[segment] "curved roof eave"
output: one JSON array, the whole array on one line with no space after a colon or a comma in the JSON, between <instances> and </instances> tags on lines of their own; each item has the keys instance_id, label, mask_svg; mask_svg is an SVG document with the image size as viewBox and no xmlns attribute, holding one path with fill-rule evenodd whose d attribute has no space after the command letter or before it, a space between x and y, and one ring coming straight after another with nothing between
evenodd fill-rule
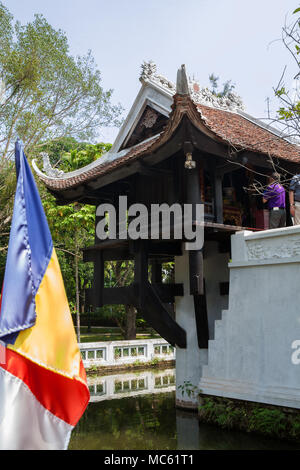
<instances>
[{"instance_id":1,"label":"curved roof eave","mask_svg":"<svg viewBox=\"0 0 300 470\"><path fill-rule=\"evenodd\" d=\"M53 183L57 182L61 182L61 183L75 180L85 174L89 174L95 170L110 168L111 164L125 157L129 154L139 150L140 147L145 146L145 144L151 144L154 140L158 138L160 134L157 134L136 145L118 152L112 152L110 151L106 153L101 157L87 165L76 170L74 170L59 176L50 176L40 170L35 159L31 162L35 171L38 176L48 187L52 187L57 186Z\"/></svg>"},{"instance_id":2,"label":"curved roof eave","mask_svg":"<svg viewBox=\"0 0 300 470\"><path fill-rule=\"evenodd\" d=\"M109 152L99 159L84 167L59 177L49 177L39 170L34 161L34 168L40 178L50 190L60 192L80 186L114 171L124 165L128 165L139 158L157 150L172 138L184 115L195 125L198 130L214 140L227 146L233 147L238 150L245 150L285 160L300 164L300 148L275 134L271 131L259 125L240 113L232 112L198 104L193 101L189 94L184 95L174 94L172 110L167 124L163 132L152 137L128 149L115 153Z\"/></svg>"}]
</instances>

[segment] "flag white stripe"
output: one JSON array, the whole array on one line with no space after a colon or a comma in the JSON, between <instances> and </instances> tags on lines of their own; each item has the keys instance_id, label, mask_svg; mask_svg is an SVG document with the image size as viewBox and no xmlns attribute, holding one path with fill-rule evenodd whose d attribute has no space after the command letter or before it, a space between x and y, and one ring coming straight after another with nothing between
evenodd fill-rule
<instances>
[{"instance_id":1,"label":"flag white stripe","mask_svg":"<svg viewBox=\"0 0 300 470\"><path fill-rule=\"evenodd\" d=\"M55 416L41 404L23 381L0 367L0 450L62 450L67 449L71 433L73 427L64 421Z\"/></svg>"}]
</instances>

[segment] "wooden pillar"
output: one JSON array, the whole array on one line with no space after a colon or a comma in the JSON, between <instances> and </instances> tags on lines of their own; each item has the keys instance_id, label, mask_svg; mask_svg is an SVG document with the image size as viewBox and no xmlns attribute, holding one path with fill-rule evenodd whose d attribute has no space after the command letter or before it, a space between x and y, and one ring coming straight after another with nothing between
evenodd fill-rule
<instances>
[{"instance_id":1,"label":"wooden pillar","mask_svg":"<svg viewBox=\"0 0 300 470\"><path fill-rule=\"evenodd\" d=\"M189 262L190 284L190 294L195 295L203 295L203 255L202 250L189 250ZM192 204L193 208L192 210L193 218L193 222L196 218L196 204L201 204L201 191L200 184L199 173L197 168L193 169L186 169L186 185L187 191L186 196L186 200L188 204Z\"/></svg>"},{"instance_id":2,"label":"wooden pillar","mask_svg":"<svg viewBox=\"0 0 300 470\"><path fill-rule=\"evenodd\" d=\"M151 272L152 270L151 280L153 284L161 284L162 282L162 264L160 261L156 260L152 260L151 263Z\"/></svg>"},{"instance_id":3,"label":"wooden pillar","mask_svg":"<svg viewBox=\"0 0 300 470\"><path fill-rule=\"evenodd\" d=\"M224 224L223 223L223 197L222 184L222 180L223 178L221 174L215 173L214 180L214 203L215 219L216 223Z\"/></svg>"},{"instance_id":4,"label":"wooden pillar","mask_svg":"<svg viewBox=\"0 0 300 470\"><path fill-rule=\"evenodd\" d=\"M203 254L202 250L190 250L189 253L189 262L190 284L190 295L202 295L204 290L203 287Z\"/></svg>"},{"instance_id":5,"label":"wooden pillar","mask_svg":"<svg viewBox=\"0 0 300 470\"><path fill-rule=\"evenodd\" d=\"M91 291L91 294L87 296L89 303L91 303L94 309L103 306L103 301L104 279L104 265L103 252L99 250L94 252L92 259L87 258L86 261L90 261L93 260L94 266L93 283ZM96 235L96 229L97 223L104 217L96 215L95 220L95 245L101 244L101 242Z\"/></svg>"},{"instance_id":6,"label":"wooden pillar","mask_svg":"<svg viewBox=\"0 0 300 470\"><path fill-rule=\"evenodd\" d=\"M204 204L205 202L205 182L204 173L203 162L200 166L199 171L200 190L201 198L201 200Z\"/></svg>"},{"instance_id":7,"label":"wooden pillar","mask_svg":"<svg viewBox=\"0 0 300 470\"><path fill-rule=\"evenodd\" d=\"M199 348L207 348L209 335L205 290L204 282L203 255L202 249L198 250L189 250L189 277L190 293L194 298L194 307L196 323L198 344ZM198 169L186 170L187 194L187 203L192 204L193 206L193 220L195 220L196 208L196 204L200 204L202 202L201 197L201 188Z\"/></svg>"}]
</instances>

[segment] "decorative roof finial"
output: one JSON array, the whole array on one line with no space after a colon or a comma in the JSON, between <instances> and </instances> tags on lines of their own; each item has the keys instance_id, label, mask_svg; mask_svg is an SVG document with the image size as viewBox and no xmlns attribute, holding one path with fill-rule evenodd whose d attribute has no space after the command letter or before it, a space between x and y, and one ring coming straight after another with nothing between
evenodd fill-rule
<instances>
[{"instance_id":1,"label":"decorative roof finial","mask_svg":"<svg viewBox=\"0 0 300 470\"><path fill-rule=\"evenodd\" d=\"M141 66L141 72L140 79L142 80L146 80L151 78L155 76L157 71L157 67L155 63L154 62L150 60L149 62L144 61L142 65Z\"/></svg>"},{"instance_id":2,"label":"decorative roof finial","mask_svg":"<svg viewBox=\"0 0 300 470\"><path fill-rule=\"evenodd\" d=\"M43 161L43 170L47 176L52 177L58 178L64 175L64 171L56 168L53 168L50 162L50 160L49 155L45 152L43 152L39 154L42 157Z\"/></svg>"},{"instance_id":3,"label":"decorative roof finial","mask_svg":"<svg viewBox=\"0 0 300 470\"><path fill-rule=\"evenodd\" d=\"M189 95L189 86L186 71L184 63L179 70L178 68L177 74L176 93L182 95Z\"/></svg>"}]
</instances>

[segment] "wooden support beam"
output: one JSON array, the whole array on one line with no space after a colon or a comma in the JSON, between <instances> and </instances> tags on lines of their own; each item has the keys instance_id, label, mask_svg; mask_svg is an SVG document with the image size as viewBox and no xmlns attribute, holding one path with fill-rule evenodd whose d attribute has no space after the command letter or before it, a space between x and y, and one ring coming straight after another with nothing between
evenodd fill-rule
<instances>
[{"instance_id":1,"label":"wooden support beam","mask_svg":"<svg viewBox=\"0 0 300 470\"><path fill-rule=\"evenodd\" d=\"M241 169L241 166L236 163L232 163L228 162L229 163L224 163L226 164L216 166L216 171L217 175L222 177L223 176L227 173L236 171Z\"/></svg>"},{"instance_id":2,"label":"wooden support beam","mask_svg":"<svg viewBox=\"0 0 300 470\"><path fill-rule=\"evenodd\" d=\"M134 270L134 283L136 295L138 300L137 302L138 308L143 309L145 304L145 286L148 281L148 264L147 241L145 240L138 240L133 243L134 259L135 263Z\"/></svg>"},{"instance_id":3,"label":"wooden support beam","mask_svg":"<svg viewBox=\"0 0 300 470\"><path fill-rule=\"evenodd\" d=\"M149 241L148 250L149 257L154 257L158 255L161 256L165 255L166 256L181 256L182 254L182 244L181 240L169 240L167 241L161 240L158 242Z\"/></svg>"},{"instance_id":4,"label":"wooden support beam","mask_svg":"<svg viewBox=\"0 0 300 470\"><path fill-rule=\"evenodd\" d=\"M175 296L183 296L184 294L183 284L173 284L161 283L155 284L151 283L153 287L160 299L163 303L170 303L175 302Z\"/></svg>"},{"instance_id":5,"label":"wooden support beam","mask_svg":"<svg viewBox=\"0 0 300 470\"><path fill-rule=\"evenodd\" d=\"M133 285L124 287L103 288L103 305L127 305L136 304L136 300L133 299L136 295L135 287ZM162 303L173 303L175 299L175 296L183 296L183 284L153 284L152 286L159 297ZM86 305L93 305L93 289L86 289Z\"/></svg>"},{"instance_id":6,"label":"wooden support beam","mask_svg":"<svg viewBox=\"0 0 300 470\"><path fill-rule=\"evenodd\" d=\"M83 185L84 191L84 196L86 196L89 198L93 198L98 201L98 205L100 201L104 201L112 203L114 198L114 193L112 192L101 190L102 191L95 190L89 187L88 184L84 183Z\"/></svg>"},{"instance_id":7,"label":"wooden support beam","mask_svg":"<svg viewBox=\"0 0 300 470\"><path fill-rule=\"evenodd\" d=\"M102 251L103 255L103 260L106 261L127 260L133 259L133 255L129 253L128 248L124 247L124 248L120 247L122 248L114 248L116 249L111 248L103 250L91 249L87 249L83 250L83 262L93 262L95 258L95 253L97 253L97 251Z\"/></svg>"},{"instance_id":8,"label":"wooden support beam","mask_svg":"<svg viewBox=\"0 0 300 470\"><path fill-rule=\"evenodd\" d=\"M132 304L134 295L134 290L133 286L125 286L127 287L109 288L103 288L103 305L128 305ZM87 304L92 304L93 293L93 289L86 289Z\"/></svg>"},{"instance_id":9,"label":"wooden support beam","mask_svg":"<svg viewBox=\"0 0 300 470\"><path fill-rule=\"evenodd\" d=\"M92 304L94 308L100 307L103 306L103 300L104 278L104 268L103 253L100 251L95 254L94 261L93 287Z\"/></svg>"},{"instance_id":10,"label":"wooden support beam","mask_svg":"<svg viewBox=\"0 0 300 470\"><path fill-rule=\"evenodd\" d=\"M103 261L128 260L134 260L134 254L130 251L128 242L124 242L123 246L119 246L117 242L115 247L110 246L105 248L100 245L89 247L83 250L83 262L94 262L96 251L103 251ZM167 262L171 261L176 256L180 256L182 253L181 247L181 243L175 243L164 242L152 244L150 241L149 246L148 258L151 259L156 260L161 263L166 261Z\"/></svg>"},{"instance_id":11,"label":"wooden support beam","mask_svg":"<svg viewBox=\"0 0 300 470\"><path fill-rule=\"evenodd\" d=\"M173 319L165 305L161 301L155 290L151 284L147 282L144 287L144 305L142 310L136 305L135 305L140 313L151 326L165 339L171 344L175 346L175 345L181 348L186 348L186 331Z\"/></svg>"},{"instance_id":12,"label":"wooden support beam","mask_svg":"<svg viewBox=\"0 0 300 470\"><path fill-rule=\"evenodd\" d=\"M142 160L138 162L139 173L143 175L152 177L156 175L160 175L167 176L172 175L172 171L168 169L157 168L156 166L152 166L145 164Z\"/></svg>"}]
</instances>

